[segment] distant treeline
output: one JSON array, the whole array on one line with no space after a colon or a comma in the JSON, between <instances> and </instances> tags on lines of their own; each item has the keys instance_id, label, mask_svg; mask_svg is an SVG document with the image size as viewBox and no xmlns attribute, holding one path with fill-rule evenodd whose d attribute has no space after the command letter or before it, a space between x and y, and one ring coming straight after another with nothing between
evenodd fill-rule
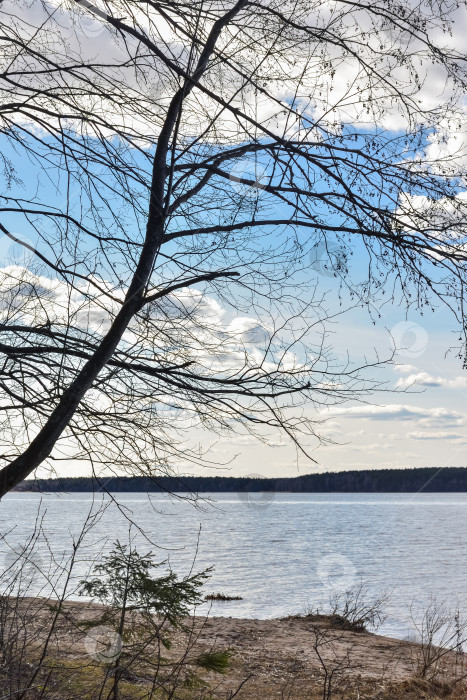
<instances>
[{"instance_id":1,"label":"distant treeline","mask_svg":"<svg viewBox=\"0 0 467 700\"><path fill-rule=\"evenodd\" d=\"M22 482L15 490L49 492L79 492L98 491L121 492L156 492L165 491L174 493L181 492L206 493L233 492L256 492L269 491L298 493L367 492L467 492L467 467L458 468L446 467L440 469L434 468L363 470L310 474L289 478L228 477L219 476L209 477L198 476L152 478L148 477L114 477L97 479L84 477L71 478L43 479Z\"/></svg>"}]
</instances>

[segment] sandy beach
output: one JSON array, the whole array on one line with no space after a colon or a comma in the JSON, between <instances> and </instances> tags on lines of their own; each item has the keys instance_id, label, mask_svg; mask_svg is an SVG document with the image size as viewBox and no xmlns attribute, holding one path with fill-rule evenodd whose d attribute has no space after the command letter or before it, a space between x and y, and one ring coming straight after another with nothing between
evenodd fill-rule
<instances>
[{"instance_id":1,"label":"sandy beach","mask_svg":"<svg viewBox=\"0 0 467 700\"><path fill-rule=\"evenodd\" d=\"M356 632L342 628L341 620L314 616L266 620L200 616L186 620L186 629L171 632L172 644L169 651L164 652L171 661L188 654L197 655L212 651L230 651L230 667L226 674L202 672L201 677L209 684L209 694L181 694L173 697L224 700L235 698L239 700L309 700L334 698L388 700L398 699L417 700L447 697L459 699L467 697L465 688L459 680L464 674L464 654L445 653L437 665L435 676L417 679L417 669L425 651L420 645L365 632ZM103 672L105 665L89 658L89 625L105 612L105 607L97 604L66 601L61 611L51 647L55 659L80 677L79 663ZM18 608L24 621L28 620L28 637L40 646L47 634L48 625L55 601L22 599ZM144 674L129 667L122 699L142 697L137 691L144 689ZM325 695L325 683L330 677L332 681L331 694ZM80 699L95 697L79 692Z\"/></svg>"}]
</instances>

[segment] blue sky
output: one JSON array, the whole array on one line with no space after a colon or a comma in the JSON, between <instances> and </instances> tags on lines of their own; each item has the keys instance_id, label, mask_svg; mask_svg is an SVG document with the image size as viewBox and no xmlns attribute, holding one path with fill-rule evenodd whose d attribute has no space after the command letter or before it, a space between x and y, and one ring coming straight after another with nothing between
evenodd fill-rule
<instances>
[{"instance_id":1,"label":"blue sky","mask_svg":"<svg viewBox=\"0 0 467 700\"><path fill-rule=\"evenodd\" d=\"M255 442L251 436L241 434L234 438L216 440L212 434L195 430L190 437L193 444L212 445L211 460L228 465L231 474L291 475L317 470L364 468L467 465L465 451L467 444L467 373L453 347L459 346L457 321L447 308L438 305L433 313L407 309L397 296L372 314L366 308L353 308L339 317L332 326L331 344L338 362L345 363L347 356L356 364L387 358L395 351L392 364L374 370L374 378L384 383L384 391L376 392L364 402L353 402L317 412L312 406L304 409L311 418L325 421L316 430L337 444L318 446L317 442L310 445L315 464L296 454L295 449L280 435L268 435L274 446ZM15 186L20 196L29 196L36 190L41 201L62 207L65 200L63 179L55 188L52 170L39 176L37 169L22 156L11 153L12 159L24 184L23 188ZM305 260L305 268L298 279L308 279L311 287L316 281L327 296L325 306L332 313L339 308L338 282L311 253ZM20 215L4 214L1 221L15 234L35 246L37 238L32 228ZM260 325L265 319L229 308L225 301L219 300L219 316L231 323L236 322L246 329L257 321ZM5 237L0 240L0 264L27 264L27 257ZM367 270L368 260L361 244L357 242L350 267L355 280L364 280ZM104 52L108 43L114 49L111 37L93 20L88 28L88 41ZM401 134L401 121L395 108L386 110L382 127L390 129L393 138ZM460 22L451 40L454 46L464 46L465 34ZM344 89L347 77L345 67L337 75L330 89ZM73 205L79 207L79 189L75 184L71 197ZM63 473L76 473L74 463L63 466ZM431 84L423 87L425 100L430 100ZM431 146L434 154L445 146L435 143ZM359 131L357 119L348 129ZM344 307L352 303L344 293ZM414 153L406 150L403 157L410 158ZM334 223L332 216L327 213L327 223ZM275 242L280 245L286 232ZM110 265L102 276L112 272ZM389 203L384 195L380 203ZM112 260L121 269L119 259ZM225 186L236 188L232 181ZM434 92L439 89L434 81Z\"/></svg>"},{"instance_id":2,"label":"blue sky","mask_svg":"<svg viewBox=\"0 0 467 700\"><path fill-rule=\"evenodd\" d=\"M373 377L384 383L384 391L377 392L363 402L354 402L317 413L312 408L306 409L309 415L327 421L316 429L335 443L322 446L309 442L315 465L299 454L282 435L271 435L273 447L256 442L248 434L216 442L215 436L195 430L191 436L193 443L212 444L210 458L215 462L223 463L230 474L294 475L303 472L361 468L441 466L462 466L467 464L467 374L454 348L459 346L457 321L447 308L439 305L431 312L408 311L397 299L371 314L366 308L352 308L335 321L332 327L331 343L337 359L344 363L348 354L353 362L362 363L364 356L370 363L378 356L385 360L395 351L393 362L383 368L374 370ZM327 298L324 306L332 312L339 307L338 281L329 270L329 262L321 262L322 249L318 247L308 258L308 267L299 277L309 279L311 286L317 281ZM359 245L350 264L350 271L354 279L364 279L368 259ZM36 243L36 235L18 217L11 215L4 219L15 233ZM22 251L9 241L1 239L0 252L7 265L21 259ZM24 171L24 191L29 192L36 182L33 169ZM60 193L54 194L50 184L43 184L45 200L60 202ZM72 462L61 469L64 474L76 474L76 466ZM226 318L235 318L235 310L226 308ZM336 254L340 254L339 244L330 240ZM351 302L344 293L344 305Z\"/></svg>"},{"instance_id":3,"label":"blue sky","mask_svg":"<svg viewBox=\"0 0 467 700\"><path fill-rule=\"evenodd\" d=\"M377 392L365 403L352 403L321 414L328 421L319 429L338 444L317 447L312 453L318 464L312 465L288 446L269 448L239 441L216 446L214 453L225 459L240 450L233 472L242 474L259 473L266 475L290 475L315 471L367 468L467 466L467 375L455 351L448 352L449 348L458 345L455 320L443 308L428 316L415 312L406 314L402 308L392 307L382 311L382 316L374 326L365 309L352 310L336 327L333 343L337 355L343 358L348 348L354 360L365 355L371 360L375 349L384 357L389 357L394 347L392 336L400 342L392 364L376 373L387 383L385 392Z\"/></svg>"}]
</instances>

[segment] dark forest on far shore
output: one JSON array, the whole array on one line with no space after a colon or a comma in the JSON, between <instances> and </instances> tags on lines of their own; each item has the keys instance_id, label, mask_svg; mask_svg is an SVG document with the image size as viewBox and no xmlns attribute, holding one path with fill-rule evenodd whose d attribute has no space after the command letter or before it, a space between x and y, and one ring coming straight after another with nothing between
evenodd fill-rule
<instances>
[{"instance_id":1,"label":"dark forest on far shore","mask_svg":"<svg viewBox=\"0 0 467 700\"><path fill-rule=\"evenodd\" d=\"M341 492L386 493L419 492L467 492L467 467L445 467L441 468L390 469L358 470L309 474L293 477L269 478L252 475L247 477L203 476L175 476L154 478L148 477L102 477L98 478L84 477L28 480L18 485L15 491L61 492L158 492L162 491L176 493L182 492L205 493L236 492L240 493L259 492L326 493Z\"/></svg>"}]
</instances>

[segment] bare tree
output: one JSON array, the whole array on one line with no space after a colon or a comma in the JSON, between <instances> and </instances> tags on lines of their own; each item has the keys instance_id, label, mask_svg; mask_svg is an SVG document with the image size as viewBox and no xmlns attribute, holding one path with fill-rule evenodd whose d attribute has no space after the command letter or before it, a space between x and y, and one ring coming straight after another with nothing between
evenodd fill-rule
<instances>
[{"instance_id":1,"label":"bare tree","mask_svg":"<svg viewBox=\"0 0 467 700\"><path fill-rule=\"evenodd\" d=\"M357 632L371 631L376 632L386 619L386 609L391 597L391 590L385 590L372 594L361 580L356 586L343 591L332 591L330 595L328 615L333 621L334 625Z\"/></svg>"},{"instance_id":2,"label":"bare tree","mask_svg":"<svg viewBox=\"0 0 467 700\"><path fill-rule=\"evenodd\" d=\"M447 675L453 684L465 680L464 659L464 649L467 638L467 621L458 608L452 609L432 596L425 609L417 611L413 602L410 608L410 616L414 628L417 644L413 646L412 653L416 676L430 681Z\"/></svg>"},{"instance_id":3,"label":"bare tree","mask_svg":"<svg viewBox=\"0 0 467 700\"><path fill-rule=\"evenodd\" d=\"M313 651L317 658L321 672L320 687L322 700L331 700L351 686L358 687L358 681L355 677L360 667L357 661L353 660L353 645L347 641L345 652L337 648L342 640L342 633L333 632L324 625L312 624L310 630Z\"/></svg>"},{"instance_id":4,"label":"bare tree","mask_svg":"<svg viewBox=\"0 0 467 700\"><path fill-rule=\"evenodd\" d=\"M0 496L42 465L70 458L101 466L155 475L174 464L206 463L207 457L183 441L193 424L223 433L240 426L265 438L279 428L304 450L317 425L298 407L340 401L373 388L355 365L337 366L321 333L326 315L316 283L316 259L326 282L335 277L347 299L372 306L386 293L422 306L437 299L449 305L463 325L465 198L463 194L463 114L459 99L465 85L465 61L448 34L464 4L433 0L386 0L380 3L304 0L165 2L62 0L3 0L1 10L0 110L4 188L1 197L2 364L0 369L3 447ZM368 277L351 276L348 265L353 250L368 257ZM11 246L23 254L8 265Z\"/></svg>"}]
</instances>

